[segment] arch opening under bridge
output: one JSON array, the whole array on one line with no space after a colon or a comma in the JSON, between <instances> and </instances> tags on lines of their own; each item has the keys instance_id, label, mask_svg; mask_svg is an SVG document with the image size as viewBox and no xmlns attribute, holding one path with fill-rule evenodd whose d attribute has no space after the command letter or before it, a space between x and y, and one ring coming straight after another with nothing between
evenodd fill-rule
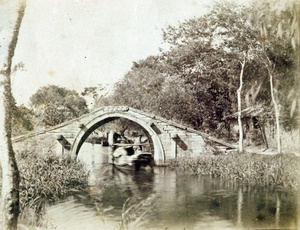
<instances>
[{"instance_id":1,"label":"arch opening under bridge","mask_svg":"<svg viewBox=\"0 0 300 230\"><path fill-rule=\"evenodd\" d=\"M150 152L153 154L155 162L158 164L165 163L165 156L163 146L159 137L155 130L151 126L151 125L143 120L125 113L119 112L109 112L98 116L94 117L83 125L78 133L75 138L71 148L71 154L77 156L79 152L81 147L90 134L95 130L105 124L119 118L124 118L139 125L143 130L147 137L150 145Z\"/></svg>"}]
</instances>

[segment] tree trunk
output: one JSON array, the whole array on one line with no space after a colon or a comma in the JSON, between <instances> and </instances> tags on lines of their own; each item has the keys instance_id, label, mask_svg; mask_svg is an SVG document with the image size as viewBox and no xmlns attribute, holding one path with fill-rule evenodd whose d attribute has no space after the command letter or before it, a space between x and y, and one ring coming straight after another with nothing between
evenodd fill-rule
<instances>
[{"instance_id":1,"label":"tree trunk","mask_svg":"<svg viewBox=\"0 0 300 230\"><path fill-rule=\"evenodd\" d=\"M246 60L246 54L244 54L244 59L242 63L241 62L242 68L240 74L240 85L237 91L238 109L238 118L239 136L239 153L242 153L243 151L243 128L241 116L241 94L243 83L243 76L244 68Z\"/></svg>"},{"instance_id":2,"label":"tree trunk","mask_svg":"<svg viewBox=\"0 0 300 230\"><path fill-rule=\"evenodd\" d=\"M3 229L16 229L19 212L19 173L15 159L14 153L12 148L10 126L9 121L10 117L9 112L8 105L5 93L5 87L2 80L4 76L1 76L0 89L0 127L1 132L0 135L0 146L1 152L0 156L2 171L2 182L1 205L2 211L4 224Z\"/></svg>"},{"instance_id":3,"label":"tree trunk","mask_svg":"<svg viewBox=\"0 0 300 230\"><path fill-rule=\"evenodd\" d=\"M12 104L11 83L10 78L11 74L12 62L18 38L20 26L24 15L25 6L25 2L13 1L9 1L4 4L5 11L12 13L16 12L15 18L12 21L16 22L15 26L10 26L11 21L8 19L5 25L9 28L4 28L4 32L11 35L11 38L5 37L6 41L11 41L1 43L1 63L2 65L0 71L0 152L0 157L2 172L2 182L1 205L3 216L4 225L1 229L17 229L17 224L19 212L19 173L11 141L11 112ZM19 10L17 12L18 6Z\"/></svg>"},{"instance_id":4,"label":"tree trunk","mask_svg":"<svg viewBox=\"0 0 300 230\"><path fill-rule=\"evenodd\" d=\"M280 127L280 118L279 120L280 114L280 110L277 102L275 98L276 95L277 97L277 92L275 96L275 90L273 86L273 70L275 66L271 61L267 55L266 51L265 50L264 54L266 57L267 62L265 62L266 68L268 72L269 76L270 88L271 99L274 107L275 115L276 128L277 136L277 152L278 154L281 153L281 144Z\"/></svg>"},{"instance_id":5,"label":"tree trunk","mask_svg":"<svg viewBox=\"0 0 300 230\"><path fill-rule=\"evenodd\" d=\"M267 137L266 138L265 125L261 123L260 122L259 126L263 139L266 149L270 148L269 147Z\"/></svg>"},{"instance_id":6,"label":"tree trunk","mask_svg":"<svg viewBox=\"0 0 300 230\"><path fill-rule=\"evenodd\" d=\"M277 133L277 153L281 153L281 145L280 128L280 123L279 119L280 113L277 102L276 101L274 94L273 81L273 76L269 70L270 83L270 87L272 102L274 106L275 114L276 127Z\"/></svg>"}]
</instances>

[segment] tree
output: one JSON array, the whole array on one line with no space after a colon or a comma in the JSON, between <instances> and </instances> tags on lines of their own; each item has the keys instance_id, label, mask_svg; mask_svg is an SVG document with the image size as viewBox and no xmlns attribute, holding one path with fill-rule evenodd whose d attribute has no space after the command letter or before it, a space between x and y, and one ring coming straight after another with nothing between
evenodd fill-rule
<instances>
[{"instance_id":1,"label":"tree","mask_svg":"<svg viewBox=\"0 0 300 230\"><path fill-rule=\"evenodd\" d=\"M258 23L263 29L261 33L265 40L269 40L272 36L281 41L286 41L292 46L293 52L289 48L290 55L293 59L293 63L294 73L293 75L294 79L292 88L289 88L288 98L290 101L290 115L292 118L298 106L298 113L300 108L300 95L299 91L300 85L300 54L299 56L300 48L300 2L297 0L289 0L291 1L280 0L278 1L271 0L264 2L258 2L258 5L262 5L263 13L258 19Z\"/></svg>"},{"instance_id":2,"label":"tree","mask_svg":"<svg viewBox=\"0 0 300 230\"><path fill-rule=\"evenodd\" d=\"M270 100L273 105L277 137L277 153L281 152L281 143L280 137L282 128L291 130L296 127L296 117L300 115L297 110L299 98L299 46L299 28L300 22L299 5L296 1L284 2L271 1L269 1L257 4L261 12L256 21L256 26L260 28L260 35L259 39L262 47L260 57L261 62L266 70L266 76L268 76Z\"/></svg>"},{"instance_id":3,"label":"tree","mask_svg":"<svg viewBox=\"0 0 300 230\"><path fill-rule=\"evenodd\" d=\"M48 85L50 86L41 87L36 93L31 96L30 101L31 105L36 113L40 116L42 120L46 125L53 126L61 123L78 117L88 112L86 101L81 97L79 95L76 91L53 85Z\"/></svg>"},{"instance_id":4,"label":"tree","mask_svg":"<svg viewBox=\"0 0 300 230\"><path fill-rule=\"evenodd\" d=\"M0 131L0 147L1 151L0 155L2 172L2 183L1 204L3 212L4 224L4 229L17 229L17 224L19 212L19 173L11 141L11 110L12 106L11 83L10 79L12 70L12 61L18 40L19 33L26 6L26 1L6 1L0 3L2 6L1 13L7 12L11 12L13 18L8 18L5 25L9 28L0 28L4 33L8 35L5 39L1 38L1 52L3 56L1 56L0 81ZM11 22L16 23L11 29Z\"/></svg>"},{"instance_id":5,"label":"tree","mask_svg":"<svg viewBox=\"0 0 300 230\"><path fill-rule=\"evenodd\" d=\"M207 112L201 113L207 122L220 124L226 115L236 111L236 95L235 93L239 86L238 81L243 61L244 53L247 53L247 64L244 68L243 75L244 92L238 92L246 96L255 81L259 81L257 85L260 92L255 93L257 104L252 103L251 106L256 106L265 105L264 110L268 110L269 104L274 102L271 92L271 88L268 69L272 68L275 85L271 86L278 91L277 95L280 96L277 101L284 112L289 108L293 109L295 105L294 101L289 105L287 98L290 90L294 88L292 74L296 61L292 59L294 53L291 49L292 40L284 33L280 39L276 36L277 31L274 21L270 27L264 28L256 19L261 19L260 15L266 9L249 6L241 6L223 3L214 6L210 13L203 17L187 20L175 27L168 27L164 32L164 39L170 48L164 52L164 57L167 63L172 66L170 74L180 75L200 96L197 104L204 108ZM214 115L214 111L218 111L218 107L222 101L220 108L225 112ZM246 109L247 103L241 102L241 110ZM225 100L215 95L228 95ZM285 124L291 123L287 118L285 114ZM266 59L271 61L266 69ZM269 34L261 34L265 29ZM215 87L219 82L223 87ZM231 104L231 108L225 107L226 104ZM299 21L294 18L294 24ZM216 126L210 125L213 130ZM262 44L267 42L267 45L262 46ZM273 21L277 18L283 18L277 16ZM286 26L282 25L282 30ZM205 101L210 101L210 103L205 103ZM194 109L198 109L196 104ZM227 100L228 103L223 103Z\"/></svg>"},{"instance_id":6,"label":"tree","mask_svg":"<svg viewBox=\"0 0 300 230\"><path fill-rule=\"evenodd\" d=\"M124 78L115 85L112 98L112 103L119 105L125 105L133 107L137 109L142 109L146 111L153 112L158 111L161 89L164 78L162 74L159 70L159 62L158 57L153 57L152 56L144 60L139 61L134 63L131 69L124 77Z\"/></svg>"},{"instance_id":7,"label":"tree","mask_svg":"<svg viewBox=\"0 0 300 230\"><path fill-rule=\"evenodd\" d=\"M240 85L237 91L238 103L238 116L239 134L239 153L243 152L243 129L242 120L242 116L241 111L242 113L242 108L241 103L242 105L241 98L241 93L243 85L243 79L244 69L246 62L246 54L244 54L244 59L242 63L241 62L242 69L241 67L240 78Z\"/></svg>"},{"instance_id":8,"label":"tree","mask_svg":"<svg viewBox=\"0 0 300 230\"><path fill-rule=\"evenodd\" d=\"M12 109L12 136L14 136L21 135L33 130L34 129L34 125L35 117L33 111L27 108L26 106L22 105L20 106L14 105Z\"/></svg>"},{"instance_id":9,"label":"tree","mask_svg":"<svg viewBox=\"0 0 300 230\"><path fill-rule=\"evenodd\" d=\"M259 32L252 29L248 17L249 10L231 8L218 5L211 13L202 17L188 20L175 27L168 27L164 32L164 40L169 48L156 57L149 57L144 60L134 63L131 69L120 82L116 84L111 103L126 105L152 112L164 117L188 124L194 128L208 130L216 134L222 132L227 125L225 117L236 110L236 93L240 70L240 63L243 58L243 53L255 45ZM244 70L246 77L250 75L249 68Z\"/></svg>"},{"instance_id":10,"label":"tree","mask_svg":"<svg viewBox=\"0 0 300 230\"><path fill-rule=\"evenodd\" d=\"M279 154L281 152L280 127L284 126L289 129L294 128L298 125L300 112L300 95L299 91L300 83L300 76L299 72L300 68L300 57L299 53L300 49L300 2L295 0L287 1L282 1L276 2L272 0L262 4L263 12L262 16L258 18L258 23L261 27L261 40L264 52L263 55L265 65L269 75L270 89L272 101L274 106L277 134L277 150Z\"/></svg>"},{"instance_id":11,"label":"tree","mask_svg":"<svg viewBox=\"0 0 300 230\"><path fill-rule=\"evenodd\" d=\"M261 24L256 21L260 16L262 9L255 6L242 6L231 3L217 3L208 14L202 17L187 20L175 26L170 26L163 31L163 38L167 48L157 57L149 57L144 60L134 63L132 68L121 81L117 83L112 98L111 103L131 106L151 112L186 124L196 129L200 129L224 137L226 129L229 135L230 131L228 116L244 109L263 109L262 114L267 111L272 103L272 97L270 93L270 84L268 70L264 62L269 59L274 67L273 73L275 77L274 86L278 91L280 105L284 111L291 107L288 102L287 95L293 84L290 49L286 38L283 38L284 42L268 38L268 45L262 46ZM263 119L273 122L273 118L264 115Z\"/></svg>"},{"instance_id":12,"label":"tree","mask_svg":"<svg viewBox=\"0 0 300 230\"><path fill-rule=\"evenodd\" d=\"M230 53L233 53L235 57L239 60L241 65L241 69L239 75L239 86L237 90L238 117L239 135L239 152L241 153L243 150L243 136L242 111L242 100L241 95L243 86L245 65L246 65L246 59L255 56L259 48L257 38L258 31L252 28L251 22L251 18L254 15L250 13L249 8L233 6L229 5L217 4L213 11L216 15L215 17L219 19L212 23L216 29L216 33L214 33L224 41L220 42L223 43L220 47L226 50ZM223 19L225 16L225 20Z\"/></svg>"},{"instance_id":13,"label":"tree","mask_svg":"<svg viewBox=\"0 0 300 230\"><path fill-rule=\"evenodd\" d=\"M174 74L180 74L193 89L199 97L198 103L194 108L200 105L205 110L200 112L204 120L209 123L210 130L216 129L220 132L223 128L218 125L224 122L226 127L225 117L237 110L236 102L241 103L241 89L238 85L244 74L248 82L252 81L251 76L253 60L259 48L258 36L260 31L252 25L252 21L255 16L255 11L250 7L222 3L214 6L210 13L202 17L188 20L175 27L169 27L164 32L164 40L170 45L170 50L165 52L165 60L175 68L170 68ZM251 61L247 62L248 68L245 67L245 53ZM242 110L242 105L238 105L239 109ZM237 88L239 96L236 98ZM244 108L247 106L243 103Z\"/></svg>"}]
</instances>

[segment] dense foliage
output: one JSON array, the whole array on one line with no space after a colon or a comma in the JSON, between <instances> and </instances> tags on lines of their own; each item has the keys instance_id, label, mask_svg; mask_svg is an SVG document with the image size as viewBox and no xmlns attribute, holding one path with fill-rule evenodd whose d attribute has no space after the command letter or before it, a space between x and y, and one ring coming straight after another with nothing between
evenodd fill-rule
<instances>
[{"instance_id":1,"label":"dense foliage","mask_svg":"<svg viewBox=\"0 0 300 230\"><path fill-rule=\"evenodd\" d=\"M52 153L42 154L44 155L38 154L33 151L26 150L18 154L17 159L20 175L20 184L19 188L20 198L19 197L20 213L19 222L24 224L27 226L38 226L46 224L41 219L44 213L46 205L58 201L58 200L78 192L86 191L88 183L88 173L85 169L84 165L68 156L59 156ZM2 170L0 168L0 175L2 174ZM0 187L3 185L1 180ZM0 217L0 223L2 220Z\"/></svg>"},{"instance_id":2,"label":"dense foliage","mask_svg":"<svg viewBox=\"0 0 300 230\"><path fill-rule=\"evenodd\" d=\"M170 26L163 31L163 39L167 47L159 55L150 57L133 63L131 70L116 84L113 94L105 100L102 98L98 105L125 105L151 112L169 119L218 135L227 135L229 131L228 116L237 112L237 99L236 92L239 85L239 78L242 60L246 56L246 63L244 73L244 85L242 93L242 109L251 108L252 111L260 111L261 124L273 125L274 121L273 106L271 102L270 83L270 70L272 75L276 102L280 105L281 122L284 128L289 130L297 127L297 118L299 114L290 96L294 89L297 60L294 54L298 51L293 48L292 38L285 32L289 29L284 26L278 27L278 18L288 17L285 11L276 12L276 17L268 17L268 22L266 14L272 14L269 4L257 4L253 6L242 6L232 3L216 4L208 14L201 17L187 20L176 26ZM276 36L280 31L283 36Z\"/></svg>"},{"instance_id":3,"label":"dense foliage","mask_svg":"<svg viewBox=\"0 0 300 230\"><path fill-rule=\"evenodd\" d=\"M76 91L53 85L50 85L45 87L40 88L36 93L31 96L30 101L35 113L39 115L41 119L46 125L53 126L80 116L88 112L86 101L81 97L79 95Z\"/></svg>"},{"instance_id":4,"label":"dense foliage","mask_svg":"<svg viewBox=\"0 0 300 230\"><path fill-rule=\"evenodd\" d=\"M287 98L290 104L290 114L293 118L294 113L297 112L299 113L300 95L299 91L300 83L300 54L299 56L300 48L300 2L297 0L291 0L287 1L283 0L269 0L263 5L267 9L262 15L260 19L264 27L266 27L277 32L272 34L273 39L279 39L287 41L290 46L292 47L294 52L290 53L287 55L293 59L293 69L294 73L293 82L293 86L289 88L289 92ZM287 53L291 50L286 50Z\"/></svg>"},{"instance_id":5,"label":"dense foliage","mask_svg":"<svg viewBox=\"0 0 300 230\"><path fill-rule=\"evenodd\" d=\"M23 105L19 106L14 105L12 109L12 135L15 136L25 134L25 133L33 130L34 128L34 124L35 116L32 110L28 109L27 107Z\"/></svg>"}]
</instances>

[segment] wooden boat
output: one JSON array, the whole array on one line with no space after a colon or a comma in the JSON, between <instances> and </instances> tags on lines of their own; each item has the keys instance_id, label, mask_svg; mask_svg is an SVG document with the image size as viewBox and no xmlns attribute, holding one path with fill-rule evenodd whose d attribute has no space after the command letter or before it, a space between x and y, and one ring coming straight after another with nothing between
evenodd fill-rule
<instances>
[{"instance_id":1,"label":"wooden boat","mask_svg":"<svg viewBox=\"0 0 300 230\"><path fill-rule=\"evenodd\" d=\"M142 169L150 168L152 170L154 165L154 161L153 157L151 153L142 151L135 148L141 146L141 144L137 145L133 144L116 144L112 147L114 148L112 159L113 165L119 169L128 171L128 170L132 171L136 171Z\"/></svg>"}]
</instances>

